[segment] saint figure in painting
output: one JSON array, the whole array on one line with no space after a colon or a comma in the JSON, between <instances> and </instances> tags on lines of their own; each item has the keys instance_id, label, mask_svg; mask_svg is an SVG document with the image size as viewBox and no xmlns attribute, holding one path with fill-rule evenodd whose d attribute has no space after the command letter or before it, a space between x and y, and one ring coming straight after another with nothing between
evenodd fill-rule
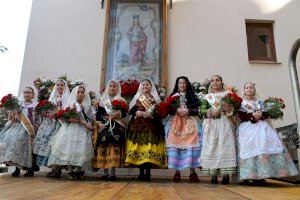
<instances>
[{"instance_id":1,"label":"saint figure in painting","mask_svg":"<svg viewBox=\"0 0 300 200\"><path fill-rule=\"evenodd\" d=\"M140 23L139 15L134 15L133 18L133 23L129 30L127 34L127 36L130 42L130 64L135 64L143 62L145 57L147 45L147 36L144 31L145 27L142 27Z\"/></svg>"}]
</instances>

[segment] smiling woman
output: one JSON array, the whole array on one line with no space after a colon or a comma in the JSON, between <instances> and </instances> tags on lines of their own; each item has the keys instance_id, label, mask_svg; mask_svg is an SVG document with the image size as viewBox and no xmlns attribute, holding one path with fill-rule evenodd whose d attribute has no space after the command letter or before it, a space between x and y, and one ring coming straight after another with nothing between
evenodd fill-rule
<instances>
[{"instance_id":1,"label":"smiling woman","mask_svg":"<svg viewBox=\"0 0 300 200\"><path fill-rule=\"evenodd\" d=\"M21 71L26 40L27 31L29 22L29 18L31 9L32 0L12 0L8 1L0 1L0 17L1 31L0 44L1 48L0 57L0 61L1 71L4 68L5 73L0 73L0 96L2 96L6 93L11 92L15 94L18 92L19 82L19 78L21 74Z\"/></svg>"}]
</instances>

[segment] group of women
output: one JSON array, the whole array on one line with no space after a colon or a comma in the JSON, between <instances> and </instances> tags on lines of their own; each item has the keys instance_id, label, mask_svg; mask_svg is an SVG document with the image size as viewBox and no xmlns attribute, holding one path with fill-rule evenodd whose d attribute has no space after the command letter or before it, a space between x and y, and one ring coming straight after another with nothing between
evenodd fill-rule
<instances>
[{"instance_id":1,"label":"group of women","mask_svg":"<svg viewBox=\"0 0 300 200\"><path fill-rule=\"evenodd\" d=\"M167 168L175 170L173 181L177 182L181 180L181 171L190 167L190 174L189 178L191 182L199 182L195 169L200 168L202 172L211 175L211 184L217 184L219 175L223 176L222 184L229 184L231 175L238 171L239 180L244 183L251 181L261 184L268 178L295 176L298 172L287 150L270 124L267 114L261 110L262 102L256 94L255 84L249 82L244 85L243 100L240 110L236 111L228 104L221 103L221 99L229 92L224 89L224 84L221 76L215 74L211 79L209 91L201 100L197 98L187 77L177 77L174 89L170 96L179 98L179 105L172 107L167 118L163 120L153 115L151 111L161 100L153 83L149 78L141 81L138 91L129 104L129 113L122 110L114 110L112 104L113 100L126 101L121 96L121 88L119 82L115 80L109 81L95 112L85 86L81 85L74 88L71 93L65 80L58 80L48 100L61 109L66 107L75 106L80 115L79 119L72 118L65 122L56 118L54 112L49 112L43 115L41 123L36 122L37 115L34 111L34 90L27 86L22 94L21 107L22 111L30 120L35 130L36 134L30 134L20 119L19 112L9 111L9 121L0 133L0 163L17 166L12 176L19 176L21 169L27 170L26 176L33 176L36 166L48 166L53 170L46 175L52 177L60 177L62 168L68 170L68 179L84 179L84 172L91 168L105 170L101 180L116 180L116 168L125 167L138 167L140 171L138 178L141 181L150 181L152 168Z\"/></svg>"}]
</instances>

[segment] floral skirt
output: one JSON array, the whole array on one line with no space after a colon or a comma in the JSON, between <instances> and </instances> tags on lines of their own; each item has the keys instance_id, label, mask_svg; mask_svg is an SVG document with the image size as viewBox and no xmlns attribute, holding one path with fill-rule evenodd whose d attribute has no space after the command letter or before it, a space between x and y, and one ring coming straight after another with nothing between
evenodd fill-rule
<instances>
[{"instance_id":1,"label":"floral skirt","mask_svg":"<svg viewBox=\"0 0 300 200\"><path fill-rule=\"evenodd\" d=\"M283 152L282 153L274 154L263 154L253 157L246 159L239 159L238 164L239 179L242 180L253 180L271 178L273 178L295 176L299 173L298 172L288 152L285 147Z\"/></svg>"},{"instance_id":2,"label":"floral skirt","mask_svg":"<svg viewBox=\"0 0 300 200\"><path fill-rule=\"evenodd\" d=\"M158 168L166 168L167 166L167 160L165 150L165 143L163 142L157 143L159 144L154 144L148 143L148 145L144 144L133 143L131 140L127 140L126 149L126 154L125 165L128 166L133 165L138 166L143 164L147 164L149 163Z\"/></svg>"},{"instance_id":3,"label":"floral skirt","mask_svg":"<svg viewBox=\"0 0 300 200\"><path fill-rule=\"evenodd\" d=\"M21 123L13 123L5 126L4 128L0 133L0 163L5 163L5 164L18 166L19 168L26 167L31 168L32 166L32 154L31 139L29 135Z\"/></svg>"},{"instance_id":4,"label":"floral skirt","mask_svg":"<svg viewBox=\"0 0 300 200\"><path fill-rule=\"evenodd\" d=\"M54 137L58 131L61 126L60 122L57 120L48 118L44 118L39 128L33 143L33 153L38 156L36 156L36 164L40 166L47 166L48 158L50 154L50 145L51 141Z\"/></svg>"},{"instance_id":5,"label":"floral skirt","mask_svg":"<svg viewBox=\"0 0 300 200\"><path fill-rule=\"evenodd\" d=\"M124 159L125 154L124 149L121 145L117 144L102 144L97 147L93 161L93 168L100 169L106 169L114 167L116 168L123 167Z\"/></svg>"}]
</instances>

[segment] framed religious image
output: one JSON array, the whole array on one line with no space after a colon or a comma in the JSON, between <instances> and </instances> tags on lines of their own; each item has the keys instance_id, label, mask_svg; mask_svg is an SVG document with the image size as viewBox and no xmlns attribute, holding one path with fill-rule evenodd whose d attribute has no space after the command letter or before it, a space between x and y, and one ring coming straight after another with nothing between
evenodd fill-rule
<instances>
[{"instance_id":1,"label":"framed religious image","mask_svg":"<svg viewBox=\"0 0 300 200\"><path fill-rule=\"evenodd\" d=\"M105 35L103 49L101 79L101 88L111 79L122 80L134 79L139 80L145 78L151 78L155 84L165 87L167 86L167 75L166 71L167 66L166 45L166 0L107 0L107 6Z\"/></svg>"}]
</instances>

